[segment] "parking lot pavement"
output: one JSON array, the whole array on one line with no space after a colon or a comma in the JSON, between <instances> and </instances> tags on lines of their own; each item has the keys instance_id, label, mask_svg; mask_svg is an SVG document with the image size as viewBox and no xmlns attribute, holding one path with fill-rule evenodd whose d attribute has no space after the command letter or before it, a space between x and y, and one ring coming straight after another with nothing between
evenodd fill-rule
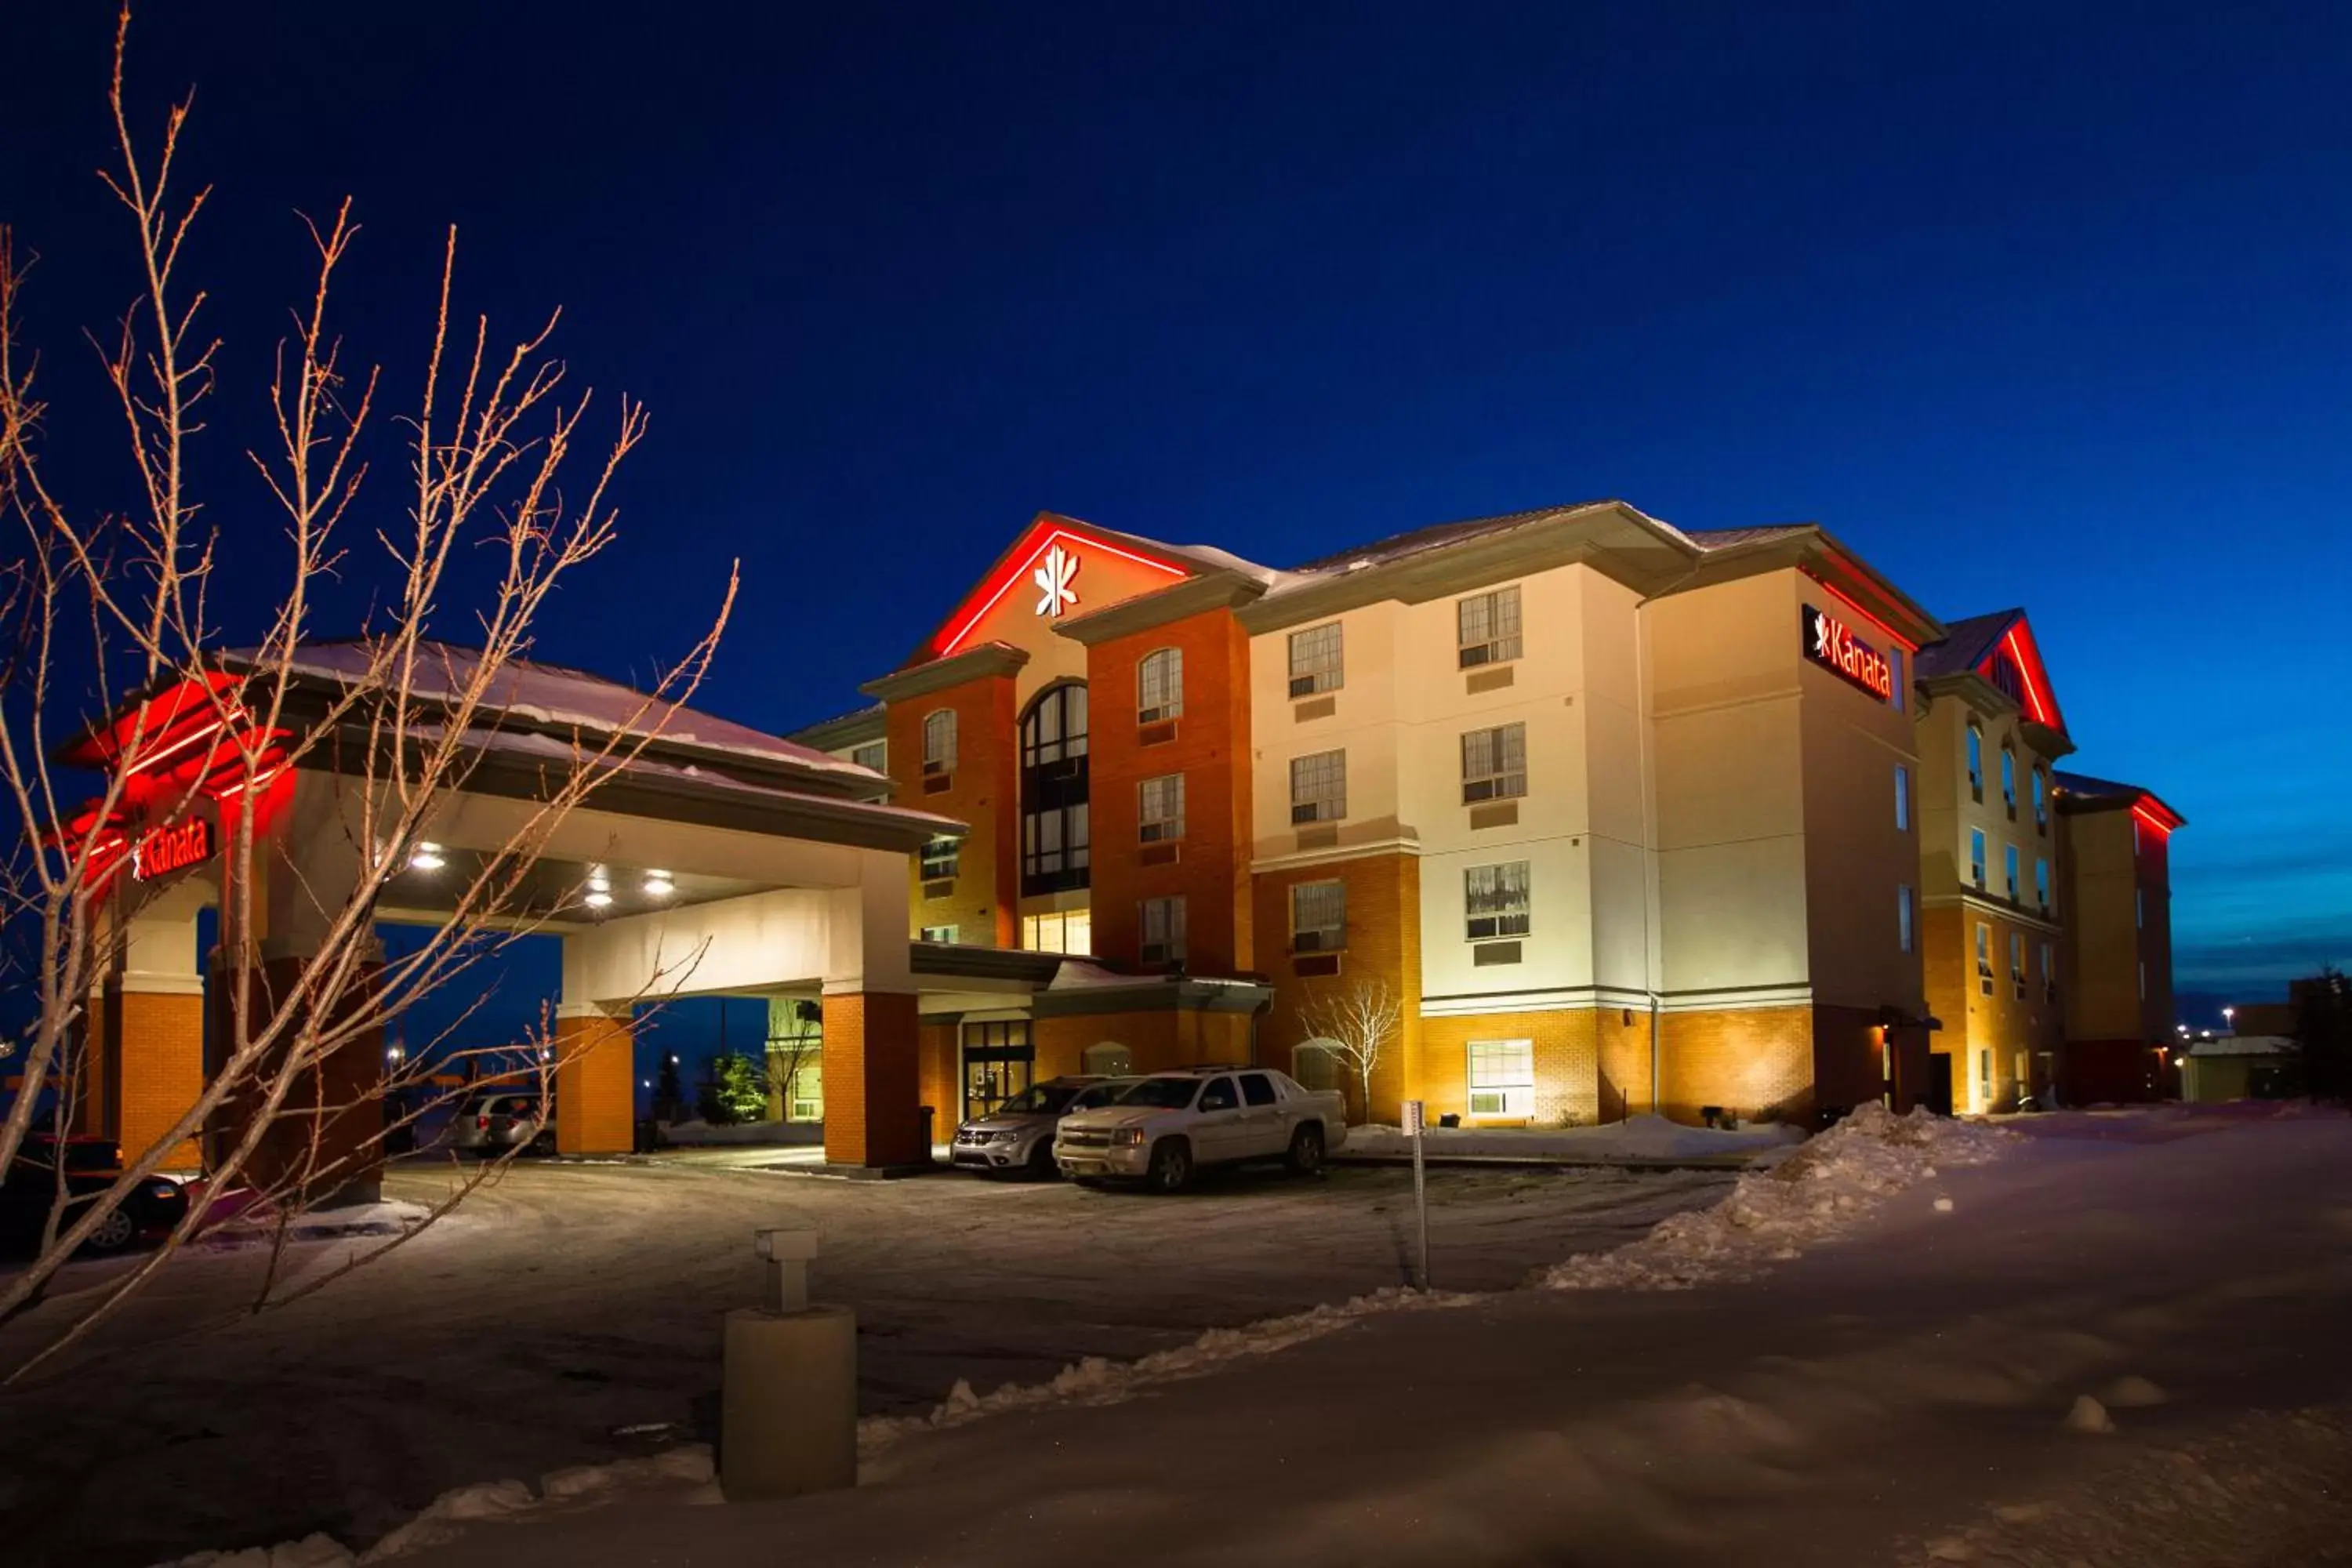
<instances>
[{"instance_id":1,"label":"parking lot pavement","mask_svg":"<svg viewBox=\"0 0 2352 1568\"><path fill-rule=\"evenodd\" d=\"M425 1235L316 1296L259 1317L229 1318L258 1278L259 1254L230 1250L182 1259L102 1337L106 1358L0 1397L0 1501L14 1563L141 1564L205 1547L265 1543L325 1529L346 1540L370 1540L450 1487L605 1460L708 1433L715 1410L720 1314L757 1299L754 1228L803 1223L823 1232L816 1292L859 1311L862 1405L867 1414L926 1410L961 1378L979 1389L1044 1378L1084 1354L1132 1358L1198 1334L1404 1281L1412 1225L1409 1173L1360 1167L1303 1181L1273 1172L1225 1173L1177 1199L950 1175L897 1182L831 1181L749 1150L611 1163L521 1163ZM1538 1265L1633 1238L1669 1214L1714 1200L1727 1173L1449 1170L1431 1173L1435 1283L1454 1289L1506 1289ZM424 1204L448 1187L447 1170L421 1161L394 1168L386 1196ZM303 1246L296 1269L323 1269L343 1256L348 1241ZM112 1263L70 1268L86 1283Z\"/></svg>"}]
</instances>

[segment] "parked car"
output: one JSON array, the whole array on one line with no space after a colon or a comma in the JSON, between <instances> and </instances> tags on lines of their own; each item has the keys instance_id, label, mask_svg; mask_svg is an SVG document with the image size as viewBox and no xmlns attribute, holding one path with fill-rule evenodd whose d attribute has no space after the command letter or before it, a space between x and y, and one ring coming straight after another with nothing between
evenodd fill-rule
<instances>
[{"instance_id":1,"label":"parked car","mask_svg":"<svg viewBox=\"0 0 2352 1568\"><path fill-rule=\"evenodd\" d=\"M958 1168L999 1173L1017 1170L1039 1178L1055 1175L1055 1127L1066 1113L1109 1104L1136 1079L1071 1075L1040 1082L1004 1101L989 1116L965 1121L958 1127L951 1143L951 1163Z\"/></svg>"},{"instance_id":2,"label":"parked car","mask_svg":"<svg viewBox=\"0 0 2352 1568\"><path fill-rule=\"evenodd\" d=\"M1135 1081L1113 1105L1067 1115L1058 1125L1054 1155L1062 1173L1077 1180L1139 1179L1153 1190L1170 1194L1186 1187L1197 1169L1260 1159L1282 1159L1301 1174L1318 1171L1328 1152L1342 1146L1346 1138L1345 1100L1339 1092L1309 1090L1282 1072L1263 1068L1208 1067L1150 1075Z\"/></svg>"},{"instance_id":3,"label":"parked car","mask_svg":"<svg viewBox=\"0 0 2352 1568\"><path fill-rule=\"evenodd\" d=\"M537 1089L507 1089L481 1091L461 1104L451 1124L449 1141L453 1147L491 1158L519 1147L532 1154L551 1154L556 1150L552 1100L544 1102Z\"/></svg>"},{"instance_id":4,"label":"parked car","mask_svg":"<svg viewBox=\"0 0 2352 1568\"><path fill-rule=\"evenodd\" d=\"M19 1253L37 1248L57 1194L58 1159L62 1153L68 1205L59 1218L60 1230L79 1221L92 1198L111 1186L121 1171L119 1144L110 1139L73 1136L59 1142L47 1135L28 1135L0 1182L0 1246ZM138 1184L98 1226L83 1244L86 1250L102 1253L118 1251L140 1240L157 1239L168 1234L187 1213L189 1199L181 1184L164 1176L151 1176Z\"/></svg>"}]
</instances>

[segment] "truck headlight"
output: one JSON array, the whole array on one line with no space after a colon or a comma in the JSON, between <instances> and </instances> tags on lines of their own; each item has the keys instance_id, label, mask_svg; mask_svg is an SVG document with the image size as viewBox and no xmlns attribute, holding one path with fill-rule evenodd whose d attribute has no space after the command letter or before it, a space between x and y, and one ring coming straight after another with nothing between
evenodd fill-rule
<instances>
[{"instance_id":1,"label":"truck headlight","mask_svg":"<svg viewBox=\"0 0 2352 1568\"><path fill-rule=\"evenodd\" d=\"M1124 1127L1113 1131L1110 1141L1113 1146L1127 1148L1139 1147L1144 1140L1143 1129L1138 1127Z\"/></svg>"}]
</instances>

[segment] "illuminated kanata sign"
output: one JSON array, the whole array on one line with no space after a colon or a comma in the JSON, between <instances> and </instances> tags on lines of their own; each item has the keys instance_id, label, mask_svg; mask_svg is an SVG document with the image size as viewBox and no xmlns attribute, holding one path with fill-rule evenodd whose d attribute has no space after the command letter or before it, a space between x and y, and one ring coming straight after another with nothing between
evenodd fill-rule
<instances>
[{"instance_id":1,"label":"illuminated kanata sign","mask_svg":"<svg viewBox=\"0 0 2352 1568\"><path fill-rule=\"evenodd\" d=\"M1872 646L1858 639L1842 621L1809 605L1800 611L1803 656L1882 701L1892 700L1894 674L1890 660Z\"/></svg>"},{"instance_id":2,"label":"illuminated kanata sign","mask_svg":"<svg viewBox=\"0 0 2352 1568\"><path fill-rule=\"evenodd\" d=\"M1034 612L1037 616L1058 617L1065 606L1076 606L1077 596L1071 584L1079 569L1078 558L1055 542L1047 552L1032 576L1041 595Z\"/></svg>"},{"instance_id":3,"label":"illuminated kanata sign","mask_svg":"<svg viewBox=\"0 0 2352 1568\"><path fill-rule=\"evenodd\" d=\"M214 850L210 820L194 816L177 826L152 829L141 837L131 851L131 862L133 879L144 882L198 864L210 858Z\"/></svg>"}]
</instances>

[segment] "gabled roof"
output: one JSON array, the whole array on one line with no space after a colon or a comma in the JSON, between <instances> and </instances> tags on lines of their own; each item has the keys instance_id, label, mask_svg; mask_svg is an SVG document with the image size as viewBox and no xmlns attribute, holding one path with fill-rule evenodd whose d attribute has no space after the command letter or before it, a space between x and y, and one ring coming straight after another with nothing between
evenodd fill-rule
<instances>
[{"instance_id":1,"label":"gabled roof","mask_svg":"<svg viewBox=\"0 0 2352 1568\"><path fill-rule=\"evenodd\" d=\"M1429 525L1319 557L1289 569L1291 574L1310 575L1368 565L1385 564L1421 552L1517 529L1552 521L1601 508L1622 507L1626 504L1612 498Z\"/></svg>"},{"instance_id":2,"label":"gabled roof","mask_svg":"<svg viewBox=\"0 0 2352 1568\"><path fill-rule=\"evenodd\" d=\"M2060 770L2052 775L2060 794L2061 809L2071 811L2093 811L2128 808L2150 826L2167 835L2188 823L2185 817L2144 786Z\"/></svg>"},{"instance_id":3,"label":"gabled roof","mask_svg":"<svg viewBox=\"0 0 2352 1568\"><path fill-rule=\"evenodd\" d=\"M1916 676L1922 682L1970 674L1979 676L2015 701L2026 719L2064 737L2064 720L2025 612L2021 606L1948 622L1945 640L1921 647L1915 660Z\"/></svg>"}]
</instances>

